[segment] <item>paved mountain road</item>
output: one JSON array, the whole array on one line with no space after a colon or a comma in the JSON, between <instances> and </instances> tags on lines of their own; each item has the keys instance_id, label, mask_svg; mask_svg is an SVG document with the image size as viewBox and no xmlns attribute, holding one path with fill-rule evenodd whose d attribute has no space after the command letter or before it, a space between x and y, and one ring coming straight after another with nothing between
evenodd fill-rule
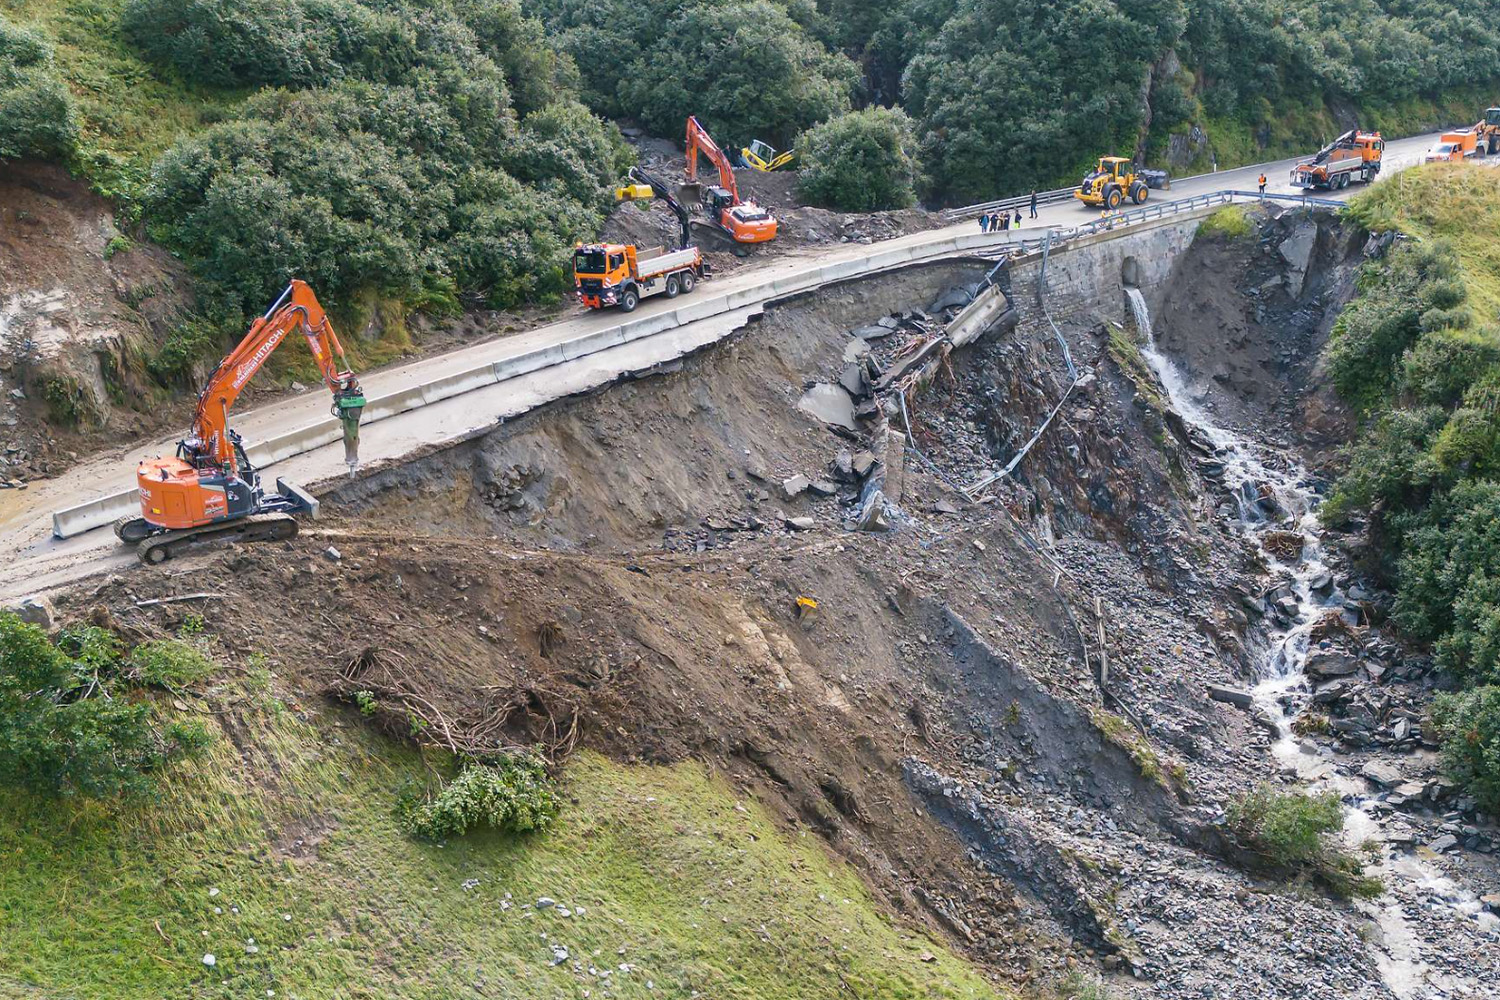
<instances>
[{"instance_id":1,"label":"paved mountain road","mask_svg":"<svg viewBox=\"0 0 1500 1000\"><path fill-rule=\"evenodd\" d=\"M662 316L690 306L695 297L726 298L721 311L645 337L370 423L361 428L361 458L367 464L400 459L422 449L460 440L543 403L611 381L620 374L667 361L728 334L799 280L832 264L870 262L890 250L934 251L957 234L977 235L977 221L968 218L951 226L874 243L801 248L704 284L691 295L669 302L660 296L646 301L629 319ZM170 453L179 433L94 456L55 479L36 481L27 490L0 492L0 600L56 587L91 574L132 564L133 554L121 548L106 527L60 541L51 537L51 511L133 487L134 469L142 456ZM609 311L582 313L542 327L375 372L363 379L368 397L375 398L553 344L559 344L621 324L622 314ZM294 432L327 417L328 398L318 387L303 395L235 413L234 425L250 443ZM1254 190L1257 175L1264 169L1271 193L1289 193L1290 159L1180 180L1168 191L1152 193L1157 201L1174 201L1225 189ZM281 476L308 484L343 472L341 446L329 444L271 465L266 479ZM986 242L997 246L1049 227L1068 227L1093 218L1095 213L1073 202L1041 207L1039 220L1024 219L1022 229L990 235ZM1437 137L1433 134L1389 142L1386 153L1387 174L1418 162ZM1322 197L1345 198L1364 189L1357 186Z\"/></svg>"}]
</instances>

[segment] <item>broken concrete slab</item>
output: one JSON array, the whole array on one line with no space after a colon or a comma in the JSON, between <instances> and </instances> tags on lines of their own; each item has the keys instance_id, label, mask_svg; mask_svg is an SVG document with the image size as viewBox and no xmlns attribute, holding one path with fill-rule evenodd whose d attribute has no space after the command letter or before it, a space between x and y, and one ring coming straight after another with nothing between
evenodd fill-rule
<instances>
[{"instance_id":1,"label":"broken concrete slab","mask_svg":"<svg viewBox=\"0 0 1500 1000\"><path fill-rule=\"evenodd\" d=\"M789 529L795 531L804 531L813 529L816 523L814 518L810 516L801 516L797 517L785 517L784 522Z\"/></svg>"},{"instance_id":2,"label":"broken concrete slab","mask_svg":"<svg viewBox=\"0 0 1500 1000\"><path fill-rule=\"evenodd\" d=\"M797 408L824 423L832 424L852 430L857 428L853 402L848 392L841 386L829 383L818 383L806 392L797 403Z\"/></svg>"},{"instance_id":3,"label":"broken concrete slab","mask_svg":"<svg viewBox=\"0 0 1500 1000\"><path fill-rule=\"evenodd\" d=\"M895 332L893 328L882 325L868 325L851 331L851 336L863 341L880 339L888 336Z\"/></svg>"},{"instance_id":4,"label":"broken concrete slab","mask_svg":"<svg viewBox=\"0 0 1500 1000\"><path fill-rule=\"evenodd\" d=\"M846 345L842 356L846 362L853 362L870 353L871 349L867 341L860 339L852 339Z\"/></svg>"},{"instance_id":5,"label":"broken concrete slab","mask_svg":"<svg viewBox=\"0 0 1500 1000\"><path fill-rule=\"evenodd\" d=\"M862 479L869 474L876 461L875 455L866 449L852 455L851 467L854 474Z\"/></svg>"},{"instance_id":6,"label":"broken concrete slab","mask_svg":"<svg viewBox=\"0 0 1500 1000\"><path fill-rule=\"evenodd\" d=\"M1242 709L1249 709L1254 703L1254 695L1249 690L1218 685L1208 685L1208 694L1210 699L1235 706Z\"/></svg>"},{"instance_id":7,"label":"broken concrete slab","mask_svg":"<svg viewBox=\"0 0 1500 1000\"><path fill-rule=\"evenodd\" d=\"M868 382L864 366L855 360L844 365L839 378L839 384L848 392L850 396L857 399L868 394Z\"/></svg>"},{"instance_id":8,"label":"broken concrete slab","mask_svg":"<svg viewBox=\"0 0 1500 1000\"><path fill-rule=\"evenodd\" d=\"M885 512L885 494L878 489L871 492L862 506L856 523L858 530L875 532L888 530L890 525Z\"/></svg>"},{"instance_id":9,"label":"broken concrete slab","mask_svg":"<svg viewBox=\"0 0 1500 1000\"><path fill-rule=\"evenodd\" d=\"M811 484L810 480L805 475L797 474L783 481L781 485L783 494L787 500L794 500L807 490Z\"/></svg>"},{"instance_id":10,"label":"broken concrete slab","mask_svg":"<svg viewBox=\"0 0 1500 1000\"><path fill-rule=\"evenodd\" d=\"M811 493L821 497L826 497L835 495L838 490L838 486L834 483L828 480L814 480L809 484L808 489Z\"/></svg>"}]
</instances>

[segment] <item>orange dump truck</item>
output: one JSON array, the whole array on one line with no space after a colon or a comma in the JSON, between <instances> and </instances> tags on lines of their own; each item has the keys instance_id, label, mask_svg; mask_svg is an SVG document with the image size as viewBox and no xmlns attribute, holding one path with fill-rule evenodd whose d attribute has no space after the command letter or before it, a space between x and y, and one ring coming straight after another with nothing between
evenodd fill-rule
<instances>
[{"instance_id":1,"label":"orange dump truck","mask_svg":"<svg viewBox=\"0 0 1500 1000\"><path fill-rule=\"evenodd\" d=\"M1291 184L1304 189L1334 190L1346 187L1353 181L1367 183L1374 180L1380 171L1383 157L1384 143L1380 133L1351 130L1320 150L1315 156L1299 162L1291 170Z\"/></svg>"},{"instance_id":2,"label":"orange dump truck","mask_svg":"<svg viewBox=\"0 0 1500 1000\"><path fill-rule=\"evenodd\" d=\"M1475 155L1478 150L1476 132L1472 128L1442 133L1439 142L1425 157L1426 162L1460 161Z\"/></svg>"},{"instance_id":3,"label":"orange dump truck","mask_svg":"<svg viewBox=\"0 0 1500 1000\"><path fill-rule=\"evenodd\" d=\"M669 251L661 247L639 248L633 245L595 244L576 247L574 258L575 284L580 301L590 309L617 306L624 312L632 312L643 298L663 293L669 298L692 291L698 281L708 273L708 266L697 247L691 246Z\"/></svg>"}]
</instances>

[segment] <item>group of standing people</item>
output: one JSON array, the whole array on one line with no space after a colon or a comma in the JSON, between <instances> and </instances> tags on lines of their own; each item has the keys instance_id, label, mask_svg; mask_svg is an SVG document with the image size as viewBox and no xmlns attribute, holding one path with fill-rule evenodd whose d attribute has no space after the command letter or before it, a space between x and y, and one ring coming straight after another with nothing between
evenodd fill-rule
<instances>
[{"instance_id":1,"label":"group of standing people","mask_svg":"<svg viewBox=\"0 0 1500 1000\"><path fill-rule=\"evenodd\" d=\"M982 233L990 233L1004 231L1014 228L1019 229L1022 224L1022 214L1019 208L1014 211L1013 219L1009 212L1003 211L992 212L981 215L978 220ZM1034 220L1038 217L1037 211L1038 199L1034 189L1030 194L1029 202L1030 218Z\"/></svg>"}]
</instances>

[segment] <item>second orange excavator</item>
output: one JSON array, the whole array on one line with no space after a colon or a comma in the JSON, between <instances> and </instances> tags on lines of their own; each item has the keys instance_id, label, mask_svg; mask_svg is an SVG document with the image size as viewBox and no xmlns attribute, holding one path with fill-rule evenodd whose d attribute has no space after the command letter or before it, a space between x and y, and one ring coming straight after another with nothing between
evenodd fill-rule
<instances>
[{"instance_id":1,"label":"second orange excavator","mask_svg":"<svg viewBox=\"0 0 1500 1000\"><path fill-rule=\"evenodd\" d=\"M688 117L686 129L686 186L698 187L698 159L700 152L717 168L719 184L702 189L701 204L712 225L739 244L755 244L770 241L777 236L777 222L770 212L752 202L741 200L730 159L694 117Z\"/></svg>"},{"instance_id":2,"label":"second orange excavator","mask_svg":"<svg viewBox=\"0 0 1500 1000\"><path fill-rule=\"evenodd\" d=\"M247 457L240 435L228 426L229 409L257 371L290 333L302 332L333 399L332 413L343 422L347 461L353 471L358 421L366 401L360 384L348 365L332 325L309 286L295 279L266 313L254 322L242 342L222 360L199 395L189 435L178 443L175 457L144 459L136 470L141 515L122 518L114 524L116 534L123 542L135 544L142 562L157 563L172 557L182 545L207 539L274 540L297 535L296 512L316 513L317 501L295 485L278 479L276 492L266 491Z\"/></svg>"}]
</instances>

